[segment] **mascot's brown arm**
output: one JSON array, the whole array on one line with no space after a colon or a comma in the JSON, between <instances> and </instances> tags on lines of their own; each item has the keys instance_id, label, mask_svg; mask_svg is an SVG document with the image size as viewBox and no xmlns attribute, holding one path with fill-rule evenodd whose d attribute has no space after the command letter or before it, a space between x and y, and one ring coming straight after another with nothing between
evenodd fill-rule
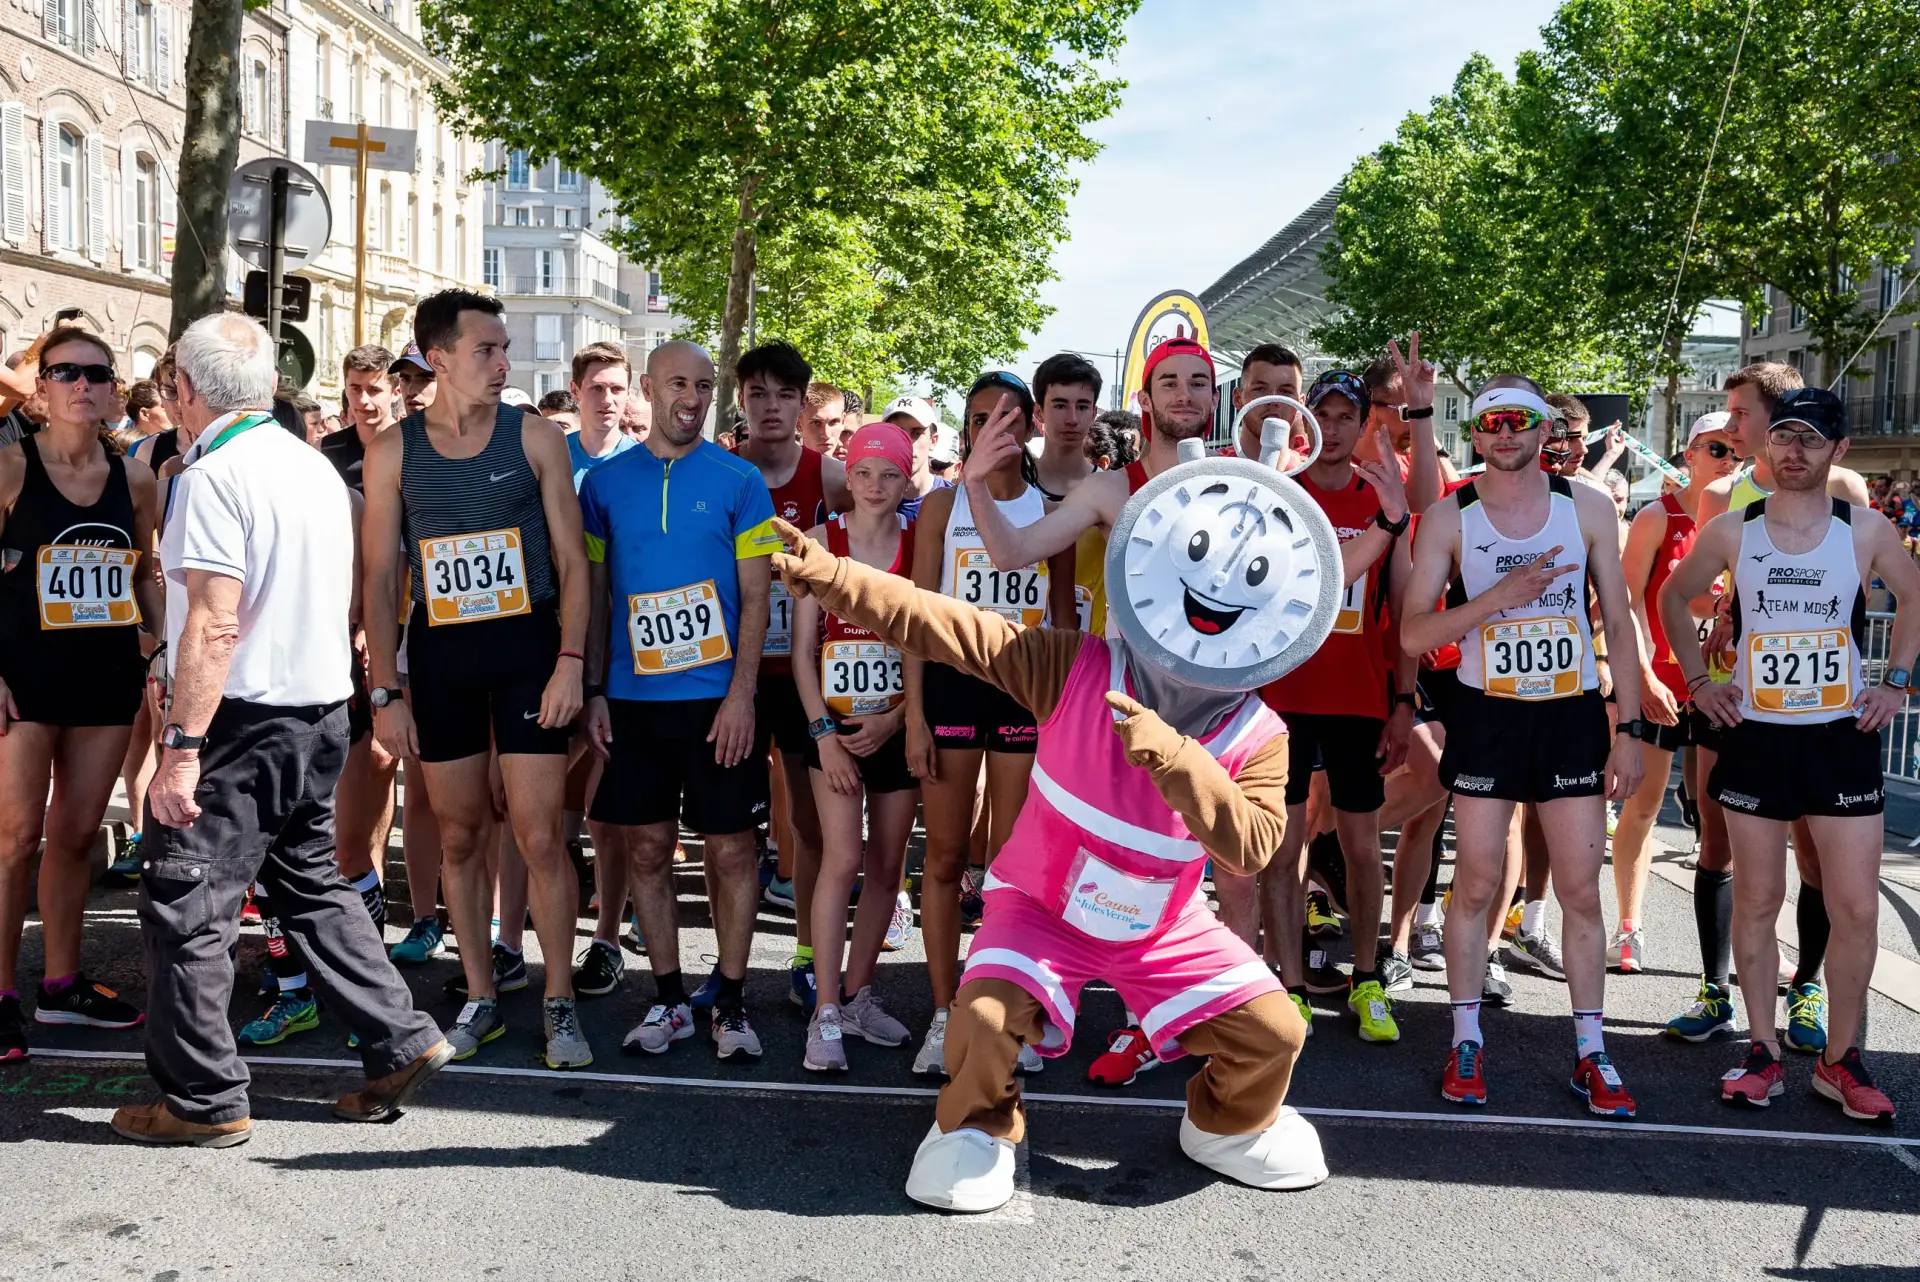
<instances>
[{"instance_id":1,"label":"mascot's brown arm","mask_svg":"<svg viewBox=\"0 0 1920 1282\"><path fill-rule=\"evenodd\" d=\"M1017 628L1001 617L940 594L919 588L906 578L837 557L778 517L774 523L788 550L774 556L774 567L794 595L813 595L833 614L872 631L905 652L953 667L1000 688L1042 722L1052 714L1085 637L1073 629Z\"/></svg>"},{"instance_id":2,"label":"mascot's brown arm","mask_svg":"<svg viewBox=\"0 0 1920 1282\"><path fill-rule=\"evenodd\" d=\"M1114 726L1125 744L1129 762L1147 770L1166 804L1182 817L1189 831L1218 863L1235 872L1250 875L1260 871L1279 847L1285 828L1289 748L1286 734L1277 735L1243 765L1236 779L1199 743L1174 731L1158 715L1124 694L1111 692L1106 701L1122 717Z\"/></svg>"}]
</instances>

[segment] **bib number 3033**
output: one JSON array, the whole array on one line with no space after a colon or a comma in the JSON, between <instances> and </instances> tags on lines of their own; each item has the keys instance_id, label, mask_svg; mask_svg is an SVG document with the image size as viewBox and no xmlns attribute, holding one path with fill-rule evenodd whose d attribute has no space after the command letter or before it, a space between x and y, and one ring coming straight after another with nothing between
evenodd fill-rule
<instances>
[{"instance_id":1,"label":"bib number 3033","mask_svg":"<svg viewBox=\"0 0 1920 1282\"><path fill-rule=\"evenodd\" d=\"M732 652L718 593L713 579L663 592L630 595L627 623L636 675L656 675L676 672L730 659Z\"/></svg>"},{"instance_id":2,"label":"bib number 3033","mask_svg":"<svg viewBox=\"0 0 1920 1282\"><path fill-rule=\"evenodd\" d=\"M823 697L830 711L841 717L867 716L889 711L905 697L902 662L899 650L878 641L841 640L824 643L821 650L822 684Z\"/></svg>"},{"instance_id":3,"label":"bib number 3033","mask_svg":"<svg viewBox=\"0 0 1920 1282\"><path fill-rule=\"evenodd\" d=\"M420 542L424 593L430 625L453 624L525 614L531 612L519 529L511 528L445 538L424 539Z\"/></svg>"},{"instance_id":4,"label":"bib number 3033","mask_svg":"<svg viewBox=\"0 0 1920 1282\"><path fill-rule=\"evenodd\" d=\"M960 549L955 552L954 592L960 600L998 614L1012 622L1031 627L1040 626L1044 620L1048 603L1049 579L1047 567L1043 564L1012 570L995 569L985 549Z\"/></svg>"},{"instance_id":5,"label":"bib number 3033","mask_svg":"<svg viewBox=\"0 0 1920 1282\"><path fill-rule=\"evenodd\" d=\"M1815 713L1847 708L1852 704L1850 640L1844 629L1807 632L1761 633L1750 636L1748 655L1751 689L1748 696L1755 710L1785 714Z\"/></svg>"},{"instance_id":6,"label":"bib number 3033","mask_svg":"<svg viewBox=\"0 0 1920 1282\"><path fill-rule=\"evenodd\" d=\"M1488 695L1525 700L1550 700L1581 693L1585 643L1573 619L1566 616L1493 622L1482 625L1481 638L1485 690Z\"/></svg>"},{"instance_id":7,"label":"bib number 3033","mask_svg":"<svg viewBox=\"0 0 1920 1282\"><path fill-rule=\"evenodd\" d=\"M47 545L40 548L37 559L37 578L40 624L43 630L130 625L139 622L139 611L133 596L134 571L138 556L132 550L68 545Z\"/></svg>"}]
</instances>

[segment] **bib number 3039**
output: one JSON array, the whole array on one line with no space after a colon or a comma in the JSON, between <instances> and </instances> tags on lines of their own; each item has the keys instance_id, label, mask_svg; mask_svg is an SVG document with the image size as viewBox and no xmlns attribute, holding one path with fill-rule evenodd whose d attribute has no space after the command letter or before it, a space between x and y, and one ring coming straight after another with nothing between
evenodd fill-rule
<instances>
[{"instance_id":1,"label":"bib number 3039","mask_svg":"<svg viewBox=\"0 0 1920 1282\"><path fill-rule=\"evenodd\" d=\"M40 620L42 630L129 625L139 622L139 611L133 596L134 570L138 556L132 550L68 545L47 545L40 548L37 559L37 578Z\"/></svg>"},{"instance_id":2,"label":"bib number 3039","mask_svg":"<svg viewBox=\"0 0 1920 1282\"><path fill-rule=\"evenodd\" d=\"M822 646L821 655L823 697L830 711L841 717L867 716L889 711L905 697L902 662L899 650L878 641L841 640L828 642Z\"/></svg>"},{"instance_id":3,"label":"bib number 3039","mask_svg":"<svg viewBox=\"0 0 1920 1282\"><path fill-rule=\"evenodd\" d=\"M1493 622L1482 625L1481 638L1485 692L1492 696L1528 700L1560 699L1581 692L1585 643L1573 619L1566 616Z\"/></svg>"},{"instance_id":4,"label":"bib number 3039","mask_svg":"<svg viewBox=\"0 0 1920 1282\"><path fill-rule=\"evenodd\" d=\"M525 614L531 612L519 529L511 528L446 538L422 539L421 558L429 625L445 625Z\"/></svg>"},{"instance_id":5,"label":"bib number 3039","mask_svg":"<svg viewBox=\"0 0 1920 1282\"><path fill-rule=\"evenodd\" d=\"M960 549L955 552L954 592L960 600L998 614L1010 621L1030 627L1040 626L1045 617L1048 602L1049 580L1047 567L1042 564L1011 570L996 569L985 549Z\"/></svg>"},{"instance_id":6,"label":"bib number 3039","mask_svg":"<svg viewBox=\"0 0 1920 1282\"><path fill-rule=\"evenodd\" d=\"M718 593L713 579L663 592L630 595L627 623L636 675L656 675L677 672L729 659L732 652Z\"/></svg>"},{"instance_id":7,"label":"bib number 3039","mask_svg":"<svg viewBox=\"0 0 1920 1282\"><path fill-rule=\"evenodd\" d=\"M1852 703L1850 641L1844 629L1807 632L1761 633L1750 636L1748 654L1751 690L1748 696L1755 710L1786 714L1814 713L1847 708Z\"/></svg>"}]
</instances>

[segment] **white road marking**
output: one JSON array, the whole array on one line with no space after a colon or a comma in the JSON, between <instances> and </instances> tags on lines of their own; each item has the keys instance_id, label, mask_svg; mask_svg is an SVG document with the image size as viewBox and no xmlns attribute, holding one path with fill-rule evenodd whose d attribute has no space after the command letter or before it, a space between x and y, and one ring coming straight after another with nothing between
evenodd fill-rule
<instances>
[{"instance_id":1,"label":"white road marking","mask_svg":"<svg viewBox=\"0 0 1920 1282\"><path fill-rule=\"evenodd\" d=\"M1912 1159L1920 1171L1920 1139L1881 1135L1759 1130L1662 1123L1470 1113L1376 1110L1298 1106L1300 1114L1318 1118L1400 1122L1468 1128L1507 1126L1621 1135L1661 1134L1774 1143L1820 1143L1885 1148ZM938 1089L801 1082L762 1082L703 1078L450 1064L441 1073L469 1076L704 1090L722 1092L851 1096L933 1100ZM1022 1091L1026 1103L1178 1112L1185 1110L1185 1100L1101 1095L1078 1095ZM359 1062L342 1059L261 1056L240 1058L253 1069L306 1068L361 1071ZM115 1052L48 1048L32 1052L35 1059L105 1061L144 1064L144 1056Z\"/></svg>"}]
</instances>

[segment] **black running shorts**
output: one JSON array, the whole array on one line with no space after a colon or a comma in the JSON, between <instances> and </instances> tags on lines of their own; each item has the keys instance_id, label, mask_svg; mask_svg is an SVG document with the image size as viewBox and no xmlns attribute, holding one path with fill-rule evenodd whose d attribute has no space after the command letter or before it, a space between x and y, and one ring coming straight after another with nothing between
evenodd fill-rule
<instances>
[{"instance_id":1,"label":"black running shorts","mask_svg":"<svg viewBox=\"0 0 1920 1282\"><path fill-rule=\"evenodd\" d=\"M1459 691L1462 687L1456 669L1435 669L1421 668L1418 675L1417 688L1419 698L1416 710L1416 720L1423 723L1432 722L1444 727L1449 725L1457 707Z\"/></svg>"},{"instance_id":2,"label":"black running shorts","mask_svg":"<svg viewBox=\"0 0 1920 1282\"><path fill-rule=\"evenodd\" d=\"M419 605L407 634L410 701L422 762L454 761L496 750L501 754L566 755L572 724L546 729L538 724L541 698L558 662L560 631L556 604L552 600L534 605L529 614L430 628Z\"/></svg>"},{"instance_id":3,"label":"black running shorts","mask_svg":"<svg viewBox=\"0 0 1920 1282\"><path fill-rule=\"evenodd\" d=\"M870 795L918 789L920 781L912 776L907 765L905 746L905 730L896 734L867 757L854 756L854 761L866 790ZM819 770L821 765L818 745L810 739L802 753L809 770Z\"/></svg>"},{"instance_id":4,"label":"black running shorts","mask_svg":"<svg viewBox=\"0 0 1920 1282\"><path fill-rule=\"evenodd\" d=\"M593 821L622 826L641 826L678 821L700 835L725 835L747 831L766 821L769 807L768 743L765 726L757 723L754 741L745 758L730 768L716 763L714 745L705 741L722 702L721 698L670 701L608 700L612 737L610 755L589 812Z\"/></svg>"},{"instance_id":5,"label":"black running shorts","mask_svg":"<svg viewBox=\"0 0 1920 1282\"><path fill-rule=\"evenodd\" d=\"M1335 810L1357 814L1374 812L1384 805L1384 780L1379 772L1380 759L1376 754L1385 720L1363 716L1281 713L1288 731L1290 756L1286 801L1290 807L1306 804L1314 770L1325 769L1330 799Z\"/></svg>"},{"instance_id":6,"label":"black running shorts","mask_svg":"<svg viewBox=\"0 0 1920 1282\"><path fill-rule=\"evenodd\" d=\"M1447 723L1447 739L1438 771L1443 785L1462 797L1488 797L1517 802L1542 802L1605 794L1604 767L1610 751L1610 734L1605 702L1597 689L1566 698L1530 701L1491 696L1462 682L1456 706Z\"/></svg>"},{"instance_id":7,"label":"black running shorts","mask_svg":"<svg viewBox=\"0 0 1920 1282\"><path fill-rule=\"evenodd\" d=\"M1850 817L1879 815L1884 809L1884 788L1880 736L1860 731L1853 716L1822 723L1796 725L1748 720L1720 731L1722 739L1718 757L1708 779L1707 793L1727 811L1787 822L1807 816Z\"/></svg>"},{"instance_id":8,"label":"black running shorts","mask_svg":"<svg viewBox=\"0 0 1920 1282\"><path fill-rule=\"evenodd\" d=\"M809 720L798 694L794 679L790 672L761 672L755 696L756 724L778 750L785 754L804 754L809 742L808 726Z\"/></svg>"},{"instance_id":9,"label":"black running shorts","mask_svg":"<svg viewBox=\"0 0 1920 1282\"><path fill-rule=\"evenodd\" d=\"M930 662L924 665L923 708L936 748L979 749L1005 753L1033 754L1037 740L1037 725L1030 712L997 687L943 664Z\"/></svg>"}]
</instances>

